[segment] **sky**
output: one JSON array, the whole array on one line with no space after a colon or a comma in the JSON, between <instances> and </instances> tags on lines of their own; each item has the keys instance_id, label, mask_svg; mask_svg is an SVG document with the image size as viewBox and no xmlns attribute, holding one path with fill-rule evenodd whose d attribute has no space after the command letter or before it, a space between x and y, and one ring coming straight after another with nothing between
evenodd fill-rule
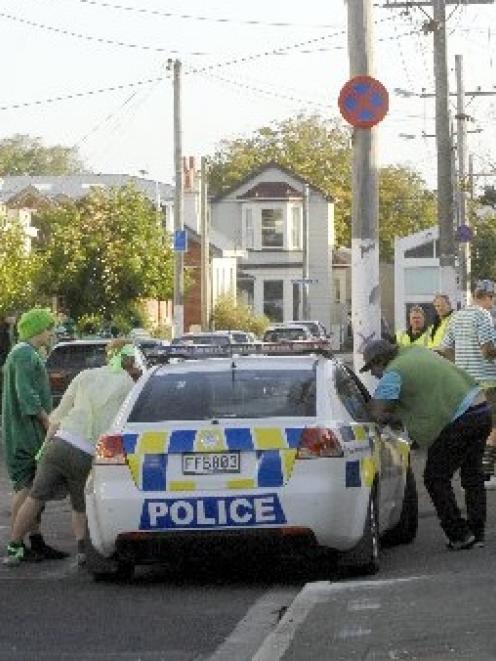
<instances>
[{"instance_id":1,"label":"sky","mask_svg":"<svg viewBox=\"0 0 496 661\"><path fill-rule=\"evenodd\" d=\"M95 172L139 174L173 184L174 174L172 81L166 62L177 57L182 61L182 115L184 155L211 155L223 140L249 136L259 128L301 113L316 113L329 118L339 117L337 101L341 87L349 77L347 42L347 9L343 0L252 0L248 3L229 0L0 0L0 55L2 68L0 100L0 139L18 133L41 137L45 145L60 144L77 147L87 167ZM420 97L421 92L433 92L432 34L425 36L421 28L431 9L412 8L408 11L383 7L385 1L374 5L375 75L390 92L390 112L379 127L379 164L397 164L415 168L433 189L436 185L435 139L422 134L434 134L434 99ZM447 6L450 79L450 91L455 91L455 54L463 54L466 90L496 91L496 5ZM490 172L496 160L496 96L467 98L467 111L473 118L468 129L482 132L468 134L468 150L473 153L476 173ZM495 178L476 178L478 186L496 184ZM451 98L453 113L456 109L456 98Z\"/></svg>"}]
</instances>

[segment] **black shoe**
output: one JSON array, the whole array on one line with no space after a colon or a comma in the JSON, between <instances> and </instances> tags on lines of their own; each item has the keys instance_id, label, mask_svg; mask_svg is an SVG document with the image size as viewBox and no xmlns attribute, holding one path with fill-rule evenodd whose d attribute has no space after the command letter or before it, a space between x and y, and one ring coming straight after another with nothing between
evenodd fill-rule
<instances>
[{"instance_id":1,"label":"black shoe","mask_svg":"<svg viewBox=\"0 0 496 661\"><path fill-rule=\"evenodd\" d=\"M70 554L64 551L56 549L44 543L42 547L35 549L35 552L41 554L45 560L58 560L67 558Z\"/></svg>"},{"instance_id":2,"label":"black shoe","mask_svg":"<svg viewBox=\"0 0 496 661\"><path fill-rule=\"evenodd\" d=\"M475 547L479 548L483 548L485 545L485 537L484 532L474 532L475 539L474 546Z\"/></svg>"},{"instance_id":3,"label":"black shoe","mask_svg":"<svg viewBox=\"0 0 496 661\"><path fill-rule=\"evenodd\" d=\"M474 534L468 532L463 539L459 540L452 540L448 542L447 547L449 549L455 551L463 550L467 550L473 547L476 542L476 538Z\"/></svg>"},{"instance_id":4,"label":"black shoe","mask_svg":"<svg viewBox=\"0 0 496 661\"><path fill-rule=\"evenodd\" d=\"M54 548L50 546L46 543L41 535L31 535L30 538L31 550L40 555L43 559L48 560L57 560L64 559L69 557L69 553Z\"/></svg>"}]
</instances>

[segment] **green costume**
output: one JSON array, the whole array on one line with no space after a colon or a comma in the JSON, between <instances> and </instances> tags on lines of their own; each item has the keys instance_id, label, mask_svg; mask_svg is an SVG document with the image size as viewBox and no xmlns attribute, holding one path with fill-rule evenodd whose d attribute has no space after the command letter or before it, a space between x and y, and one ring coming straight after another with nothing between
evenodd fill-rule
<instances>
[{"instance_id":1,"label":"green costume","mask_svg":"<svg viewBox=\"0 0 496 661\"><path fill-rule=\"evenodd\" d=\"M413 440L417 441L421 447L429 447L447 425L453 421L453 416L467 395L478 386L468 373L428 349L413 346L400 348L396 357L389 362L384 372L397 372L401 378L401 394L398 400L398 414Z\"/></svg>"},{"instance_id":2,"label":"green costume","mask_svg":"<svg viewBox=\"0 0 496 661\"><path fill-rule=\"evenodd\" d=\"M33 479L36 468L35 456L42 444L45 436L45 430L36 416L43 410L49 414L52 408L52 401L48 376L43 360L34 347L26 342L21 342L12 349L7 358L3 371L3 385L2 402L3 406L2 427L2 436L5 447L5 453L8 472L16 491L29 486Z\"/></svg>"}]
</instances>

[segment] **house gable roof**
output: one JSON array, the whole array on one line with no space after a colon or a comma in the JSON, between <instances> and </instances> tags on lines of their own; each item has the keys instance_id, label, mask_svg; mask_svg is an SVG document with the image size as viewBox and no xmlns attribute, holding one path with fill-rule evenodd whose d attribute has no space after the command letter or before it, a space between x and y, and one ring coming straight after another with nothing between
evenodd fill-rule
<instances>
[{"instance_id":1,"label":"house gable roof","mask_svg":"<svg viewBox=\"0 0 496 661\"><path fill-rule=\"evenodd\" d=\"M290 185L284 182L261 182L243 194L236 197L241 200L250 199L264 199L283 200L295 198L301 199L303 196L301 191L299 191Z\"/></svg>"},{"instance_id":2,"label":"house gable roof","mask_svg":"<svg viewBox=\"0 0 496 661\"><path fill-rule=\"evenodd\" d=\"M228 196L257 176L270 169L275 168L303 184L308 184L311 189L321 194L328 202L333 202L335 199L322 189L316 186L289 168L280 164L275 161L271 161L253 170L245 177L217 195L213 197L213 202L219 201Z\"/></svg>"}]
</instances>

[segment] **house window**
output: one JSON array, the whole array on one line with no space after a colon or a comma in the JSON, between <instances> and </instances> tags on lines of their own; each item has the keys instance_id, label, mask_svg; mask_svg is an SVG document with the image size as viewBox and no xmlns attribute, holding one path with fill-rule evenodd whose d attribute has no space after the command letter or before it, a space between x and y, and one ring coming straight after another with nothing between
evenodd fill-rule
<instances>
[{"instance_id":1,"label":"house window","mask_svg":"<svg viewBox=\"0 0 496 661\"><path fill-rule=\"evenodd\" d=\"M291 234L292 240L292 248L296 250L301 249L302 245L302 240L301 231L302 227L301 220L301 211L299 207L292 207L292 230Z\"/></svg>"},{"instance_id":2,"label":"house window","mask_svg":"<svg viewBox=\"0 0 496 661\"><path fill-rule=\"evenodd\" d=\"M274 209L262 209L261 213L262 219L262 248L269 249L276 249L283 248L284 242L283 217L283 209L272 208Z\"/></svg>"},{"instance_id":3,"label":"house window","mask_svg":"<svg viewBox=\"0 0 496 661\"><path fill-rule=\"evenodd\" d=\"M264 283L264 313L271 321L278 322L283 322L283 280L266 280Z\"/></svg>"},{"instance_id":4,"label":"house window","mask_svg":"<svg viewBox=\"0 0 496 661\"><path fill-rule=\"evenodd\" d=\"M245 249L254 249L254 230L252 209L245 209L245 222L244 226L245 234Z\"/></svg>"},{"instance_id":5,"label":"house window","mask_svg":"<svg viewBox=\"0 0 496 661\"><path fill-rule=\"evenodd\" d=\"M301 285L298 283L293 283L293 320L298 320L300 317L300 313Z\"/></svg>"}]
</instances>

